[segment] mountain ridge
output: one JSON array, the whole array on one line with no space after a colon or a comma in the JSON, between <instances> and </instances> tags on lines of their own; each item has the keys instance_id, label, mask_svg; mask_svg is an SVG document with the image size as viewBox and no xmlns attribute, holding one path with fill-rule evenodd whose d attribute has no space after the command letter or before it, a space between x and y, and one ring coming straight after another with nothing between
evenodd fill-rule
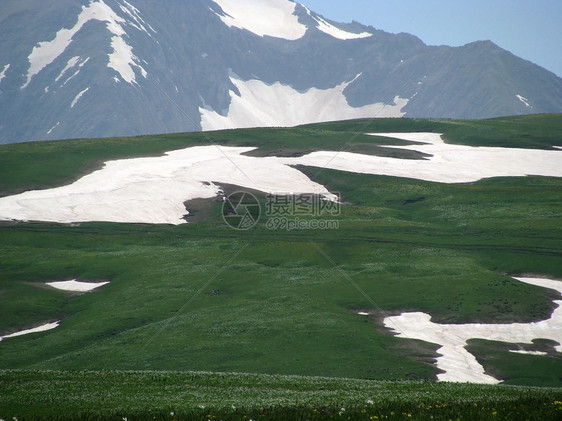
<instances>
[{"instance_id":1,"label":"mountain ridge","mask_svg":"<svg viewBox=\"0 0 562 421\"><path fill-rule=\"evenodd\" d=\"M530 62L519 58L490 42L478 41L460 47L428 46L411 34L392 34L355 22L343 24L326 19L298 3L282 0L236 2L228 0L169 1L164 8L147 0L65 0L45 7L30 0L8 0L0 5L0 107L0 143L69 138L134 135L259 126L287 126L331 120L370 117L402 117L486 118L505 115L562 112L562 79ZM276 26L265 26L245 11L251 7L267 22L283 22ZM293 40L276 36L275 30Z\"/></svg>"}]
</instances>

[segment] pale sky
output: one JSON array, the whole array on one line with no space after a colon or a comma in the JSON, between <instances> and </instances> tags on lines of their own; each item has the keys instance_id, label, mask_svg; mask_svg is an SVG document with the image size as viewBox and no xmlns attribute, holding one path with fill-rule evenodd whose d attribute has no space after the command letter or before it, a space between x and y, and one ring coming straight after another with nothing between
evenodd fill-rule
<instances>
[{"instance_id":1,"label":"pale sky","mask_svg":"<svg viewBox=\"0 0 562 421\"><path fill-rule=\"evenodd\" d=\"M406 32L416 36L429 45L444 45L459 46L473 41L489 39L501 47L520 57L533 62L549 70L562 77L562 0L296 0L303 5L329 19L340 22L349 22L353 20L391 33Z\"/></svg>"}]
</instances>

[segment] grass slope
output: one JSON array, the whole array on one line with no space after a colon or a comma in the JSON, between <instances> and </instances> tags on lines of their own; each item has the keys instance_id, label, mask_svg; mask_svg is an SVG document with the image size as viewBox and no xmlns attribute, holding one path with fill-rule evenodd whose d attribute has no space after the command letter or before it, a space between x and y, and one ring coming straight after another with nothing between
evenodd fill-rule
<instances>
[{"instance_id":1,"label":"grass slope","mask_svg":"<svg viewBox=\"0 0 562 421\"><path fill-rule=\"evenodd\" d=\"M451 185L380 176L361 175L314 168L300 168L314 180L341 194L344 204L338 230L268 230L264 221L251 231L241 232L227 228L220 216L220 201L204 201L197 203L197 224L176 226L91 223L74 226L43 223L1 223L0 228L0 335L61 319L61 326L51 331L0 341L0 369L51 370L148 370L242 372L388 380L435 379L435 345L392 337L382 324L382 318L405 311L427 311L437 322L532 322L550 317L558 293L511 280L510 274L538 274L562 279L562 180L547 177L497 178L467 184ZM199 144L260 145L257 154L299 154L315 148L380 153L379 144L391 140L364 136L359 132L418 131L443 132L449 141L472 144L547 148L560 143L562 115L471 121L413 120L396 119L329 123L289 129L258 129L131 138L34 143L0 146L0 195L70 182L108 159L161 154L168 150ZM562 363L551 342L529 345L525 349L548 351L546 356L517 355L507 351L520 346L479 340L469 345L487 371L504 379L507 384L561 387ZM76 294L45 288L43 282L75 278L90 281L111 280L110 284L92 293ZM0 374L3 384L12 387L30 382L30 393L52 375L34 371L10 371ZM108 374L108 382L134 383L136 374ZM111 401L106 410L93 406L92 414L109 414L112 408L129 408ZM17 392L1 392L0 399L15 399ZM170 390L169 400L182 398L178 388ZM66 379L72 384L73 373L52 373ZM539 404L553 405L552 394ZM57 401L63 392L56 391L50 397ZM359 316L357 311L370 311L371 316ZM161 375L182 378L180 372ZM160 413L168 408L148 406ZM424 384L427 390L440 386Z\"/></svg>"},{"instance_id":2,"label":"grass slope","mask_svg":"<svg viewBox=\"0 0 562 421\"><path fill-rule=\"evenodd\" d=\"M6 419L31 420L185 420L189 419L212 420L324 420L328 419L345 420L401 420L420 419L448 420L453 419L476 420L535 420L558 419L562 413L562 392L558 389L545 389L499 386L494 387L462 384L446 384L430 382L385 382L288 376L269 376L249 374L154 372L80 372L0 371L0 417Z\"/></svg>"}]
</instances>

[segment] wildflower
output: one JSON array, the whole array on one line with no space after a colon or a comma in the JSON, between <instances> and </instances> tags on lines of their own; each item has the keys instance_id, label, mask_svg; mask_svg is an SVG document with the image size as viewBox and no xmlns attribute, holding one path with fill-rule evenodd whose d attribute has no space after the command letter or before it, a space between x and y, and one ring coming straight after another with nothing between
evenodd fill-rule
<instances>
[{"instance_id":1,"label":"wildflower","mask_svg":"<svg viewBox=\"0 0 562 421\"><path fill-rule=\"evenodd\" d=\"M369 405L373 405L374 404L373 400L370 399L365 402Z\"/></svg>"},{"instance_id":2,"label":"wildflower","mask_svg":"<svg viewBox=\"0 0 562 421\"><path fill-rule=\"evenodd\" d=\"M496 416L497 414L496 410L495 412L494 410L492 413L493 416Z\"/></svg>"},{"instance_id":3,"label":"wildflower","mask_svg":"<svg viewBox=\"0 0 562 421\"><path fill-rule=\"evenodd\" d=\"M173 417L175 415L173 410L172 412L171 410L170 415L171 416Z\"/></svg>"}]
</instances>

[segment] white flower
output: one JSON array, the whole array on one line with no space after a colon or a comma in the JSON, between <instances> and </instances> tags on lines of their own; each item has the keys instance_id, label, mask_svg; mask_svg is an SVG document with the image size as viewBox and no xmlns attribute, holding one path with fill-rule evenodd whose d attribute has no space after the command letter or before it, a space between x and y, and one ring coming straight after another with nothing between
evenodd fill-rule
<instances>
[{"instance_id":1,"label":"white flower","mask_svg":"<svg viewBox=\"0 0 562 421\"><path fill-rule=\"evenodd\" d=\"M373 400L370 399L366 401L367 404L372 405L373 405L374 401L373 403Z\"/></svg>"}]
</instances>

